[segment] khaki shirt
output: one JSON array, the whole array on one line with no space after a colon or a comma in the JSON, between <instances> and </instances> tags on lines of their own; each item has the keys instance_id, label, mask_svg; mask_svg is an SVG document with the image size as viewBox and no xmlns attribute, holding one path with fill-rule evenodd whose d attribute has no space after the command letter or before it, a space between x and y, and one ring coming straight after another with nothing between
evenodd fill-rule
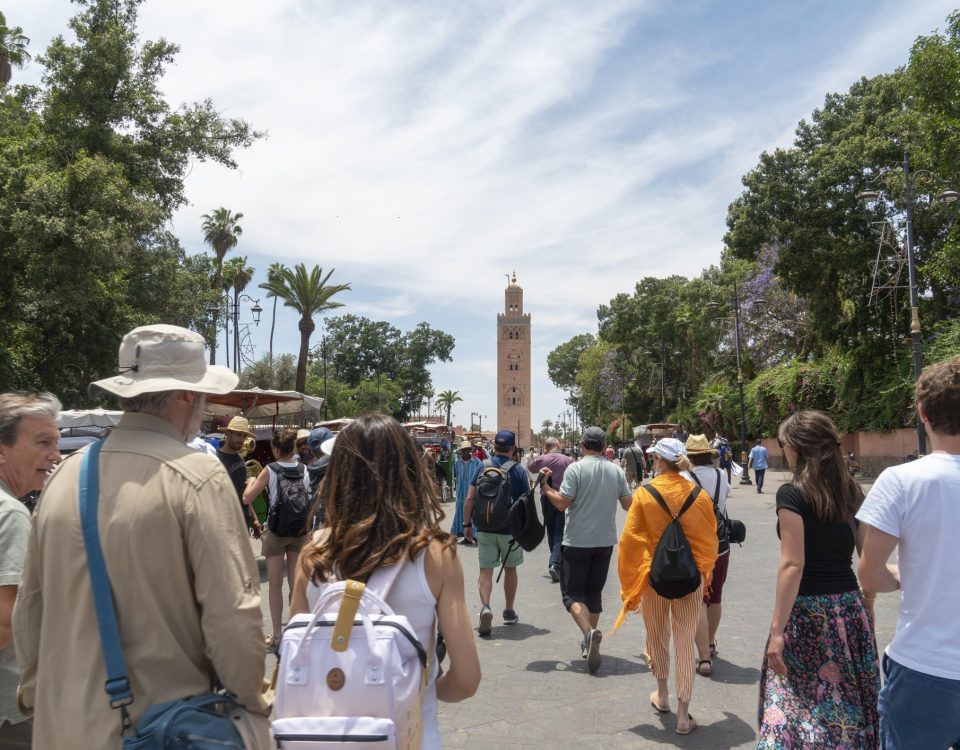
<instances>
[{"instance_id":1,"label":"khaki shirt","mask_svg":"<svg viewBox=\"0 0 960 750\"><path fill-rule=\"evenodd\" d=\"M261 694L265 666L258 572L231 480L217 459L189 448L169 422L146 414L127 413L104 443L100 463L99 532L114 598L122 649L134 697L130 710L134 724L150 705L211 691L216 678L252 711L266 715L269 709ZM14 634L25 706L34 708L34 747L49 750L121 748L121 712L110 708L104 685L106 677L79 516L79 454L67 457L46 484L37 508L14 614Z\"/></svg>"}]
</instances>

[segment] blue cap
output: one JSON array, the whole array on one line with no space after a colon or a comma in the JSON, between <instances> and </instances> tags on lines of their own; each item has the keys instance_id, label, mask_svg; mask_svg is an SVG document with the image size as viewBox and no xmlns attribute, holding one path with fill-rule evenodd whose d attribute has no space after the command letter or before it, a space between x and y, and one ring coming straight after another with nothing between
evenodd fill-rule
<instances>
[{"instance_id":1,"label":"blue cap","mask_svg":"<svg viewBox=\"0 0 960 750\"><path fill-rule=\"evenodd\" d=\"M516 442L516 434L509 430L501 430L496 433L494 442L496 448L501 449L511 448L515 446Z\"/></svg>"},{"instance_id":2,"label":"blue cap","mask_svg":"<svg viewBox=\"0 0 960 750\"><path fill-rule=\"evenodd\" d=\"M312 452L319 454L321 444L333 436L332 432L327 427L320 427L312 430L309 435L307 441L307 445Z\"/></svg>"}]
</instances>

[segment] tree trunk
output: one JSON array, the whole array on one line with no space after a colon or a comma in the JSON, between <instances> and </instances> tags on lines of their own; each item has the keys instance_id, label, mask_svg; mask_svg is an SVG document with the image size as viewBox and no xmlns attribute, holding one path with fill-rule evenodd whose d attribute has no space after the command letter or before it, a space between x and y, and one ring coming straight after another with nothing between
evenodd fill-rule
<instances>
[{"instance_id":1,"label":"tree trunk","mask_svg":"<svg viewBox=\"0 0 960 750\"><path fill-rule=\"evenodd\" d=\"M311 335L315 329L315 325L310 317L301 319L298 326L301 334L301 342L296 373L296 385L295 390L304 394L309 350L309 343Z\"/></svg>"},{"instance_id":2,"label":"tree trunk","mask_svg":"<svg viewBox=\"0 0 960 750\"><path fill-rule=\"evenodd\" d=\"M217 328L218 314L215 310L212 315L212 330L210 338L210 365L215 365L216 361L217 339Z\"/></svg>"},{"instance_id":3,"label":"tree trunk","mask_svg":"<svg viewBox=\"0 0 960 750\"><path fill-rule=\"evenodd\" d=\"M277 297L274 297L273 309L269 343L269 362L272 369L273 362L273 345L275 326L276 313L277 301Z\"/></svg>"}]
</instances>

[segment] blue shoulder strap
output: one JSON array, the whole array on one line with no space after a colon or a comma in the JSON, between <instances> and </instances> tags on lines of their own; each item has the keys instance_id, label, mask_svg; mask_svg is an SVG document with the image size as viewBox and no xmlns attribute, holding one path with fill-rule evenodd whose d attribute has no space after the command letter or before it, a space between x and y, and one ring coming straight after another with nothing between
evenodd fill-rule
<instances>
[{"instance_id":1,"label":"blue shoulder strap","mask_svg":"<svg viewBox=\"0 0 960 750\"><path fill-rule=\"evenodd\" d=\"M130 725L125 707L134 701L120 644L120 640L111 588L98 532L99 458L102 440L90 445L83 457L80 469L80 484L79 503L81 523L103 654L107 677L105 689L109 697L111 708L121 708L125 729Z\"/></svg>"}]
</instances>

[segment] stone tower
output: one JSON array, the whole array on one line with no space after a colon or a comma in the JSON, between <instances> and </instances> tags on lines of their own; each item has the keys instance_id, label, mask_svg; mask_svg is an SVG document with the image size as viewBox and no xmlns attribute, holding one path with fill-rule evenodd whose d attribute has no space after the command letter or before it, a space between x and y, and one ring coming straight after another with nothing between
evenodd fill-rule
<instances>
[{"instance_id":1,"label":"stone tower","mask_svg":"<svg viewBox=\"0 0 960 750\"><path fill-rule=\"evenodd\" d=\"M497 391L497 416L496 429L509 429L516 432L519 446L527 450L532 444L531 419L531 322L529 313L523 313L523 289L517 285L515 271L505 291L505 310L497 316L497 340L498 362Z\"/></svg>"}]
</instances>

